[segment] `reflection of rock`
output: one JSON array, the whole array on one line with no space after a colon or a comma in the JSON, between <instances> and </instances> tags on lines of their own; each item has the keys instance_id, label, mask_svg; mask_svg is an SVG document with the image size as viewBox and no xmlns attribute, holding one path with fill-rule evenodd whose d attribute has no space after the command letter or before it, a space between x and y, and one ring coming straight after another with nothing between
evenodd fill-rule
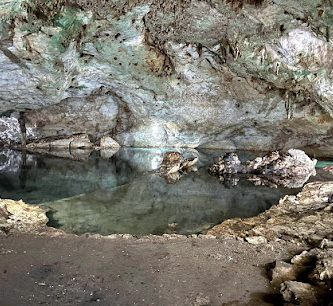
<instances>
[{"instance_id":1,"label":"reflection of rock","mask_svg":"<svg viewBox=\"0 0 333 306\"><path fill-rule=\"evenodd\" d=\"M105 148L100 150L100 154L101 158L105 159L109 159L118 152L119 148Z\"/></svg>"},{"instance_id":2,"label":"reflection of rock","mask_svg":"<svg viewBox=\"0 0 333 306\"><path fill-rule=\"evenodd\" d=\"M324 167L323 170L328 172L333 173L333 165L331 165Z\"/></svg>"},{"instance_id":3,"label":"reflection of rock","mask_svg":"<svg viewBox=\"0 0 333 306\"><path fill-rule=\"evenodd\" d=\"M93 145L90 140L88 136L89 135L81 134L80 135L76 135L66 138L58 139L54 139L48 140L46 139L29 143L28 145L27 143L27 149L31 151L33 151L37 149L62 149L66 148L70 149L85 148L89 148L93 147Z\"/></svg>"},{"instance_id":4,"label":"reflection of rock","mask_svg":"<svg viewBox=\"0 0 333 306\"><path fill-rule=\"evenodd\" d=\"M160 173L166 175L172 174L177 172L181 169L181 165L183 160L183 157L181 153L177 152L168 152L164 155L162 163L160 167Z\"/></svg>"},{"instance_id":5,"label":"reflection of rock","mask_svg":"<svg viewBox=\"0 0 333 306\"><path fill-rule=\"evenodd\" d=\"M44 155L51 156L73 160L84 161L88 160L93 151L92 149L85 148L79 149L81 148L71 149L73 150L65 149L57 149L53 150L43 149L38 148L33 150L34 153L42 154Z\"/></svg>"},{"instance_id":6,"label":"reflection of rock","mask_svg":"<svg viewBox=\"0 0 333 306\"><path fill-rule=\"evenodd\" d=\"M168 152L164 155L159 171L160 175L165 178L168 183L176 183L180 178L182 173L187 173L196 171L195 165L198 160L197 156L186 158L179 152Z\"/></svg>"},{"instance_id":7,"label":"reflection of rock","mask_svg":"<svg viewBox=\"0 0 333 306\"><path fill-rule=\"evenodd\" d=\"M21 133L19 123L17 119L17 118L0 117L0 142L8 144L13 143L19 143L21 140Z\"/></svg>"},{"instance_id":8,"label":"reflection of rock","mask_svg":"<svg viewBox=\"0 0 333 306\"><path fill-rule=\"evenodd\" d=\"M235 173L241 173L255 175L248 178L257 185L263 185L273 187L280 185L290 188L297 188L303 186L310 176L316 174L315 170L316 160L312 160L301 150L290 149L287 153L273 152L263 157L258 157L253 160L247 162L242 165L236 153L229 153L219 158L218 162L210 166L209 171L212 175L224 176Z\"/></svg>"},{"instance_id":9,"label":"reflection of rock","mask_svg":"<svg viewBox=\"0 0 333 306\"><path fill-rule=\"evenodd\" d=\"M48 210L47 208L34 205L27 205L22 201L4 200L0 199L0 230L1 230L7 233L12 230L27 231L34 231L40 228L45 226L48 221L46 214Z\"/></svg>"},{"instance_id":10,"label":"reflection of rock","mask_svg":"<svg viewBox=\"0 0 333 306\"><path fill-rule=\"evenodd\" d=\"M266 187L255 187L247 181L241 181L235 188L229 189L225 188L216 180L207 173L203 167L195 174L184 175L176 185L167 184L163 178L151 173L145 173L137 177L126 185L114 188L106 188L89 193L44 204L54 209L53 218L66 231L79 233L90 232L97 232L102 234L119 233L144 234L159 234L173 232L186 234L200 232L206 230L224 219L237 216L250 216L266 209L273 203L277 202L287 191L279 189L272 190ZM177 228L169 225L177 223Z\"/></svg>"},{"instance_id":11,"label":"reflection of rock","mask_svg":"<svg viewBox=\"0 0 333 306\"><path fill-rule=\"evenodd\" d=\"M13 151L9 149L2 149L0 152L0 172L3 176L4 173L18 173L20 169L22 162L22 157L20 153L16 151Z\"/></svg>"},{"instance_id":12,"label":"reflection of rock","mask_svg":"<svg viewBox=\"0 0 333 306\"><path fill-rule=\"evenodd\" d=\"M40 202L49 201L61 198L65 198L86 192L91 192L97 189L104 188L111 188L129 181L131 175L135 176L136 172L129 167L127 161L123 161L121 155L112 160L105 159L101 159L96 152L92 152L89 150L68 150L63 150L50 151L37 150L41 153L47 153L47 155L36 155L26 154L26 162L23 164L23 152L4 150L0 152L0 180L0 196L3 198L9 198L17 200L24 199L26 202L39 204ZM61 158L54 157L56 155Z\"/></svg>"}]
</instances>

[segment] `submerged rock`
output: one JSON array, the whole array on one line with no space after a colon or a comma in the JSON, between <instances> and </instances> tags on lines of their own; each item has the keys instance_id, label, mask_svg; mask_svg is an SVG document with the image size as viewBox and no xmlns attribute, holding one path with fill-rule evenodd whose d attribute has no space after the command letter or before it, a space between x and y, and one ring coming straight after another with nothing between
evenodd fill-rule
<instances>
[{"instance_id":1,"label":"submerged rock","mask_svg":"<svg viewBox=\"0 0 333 306\"><path fill-rule=\"evenodd\" d=\"M209 172L214 175L221 177L232 174L244 174L249 175L248 179L252 181L257 185L265 185L273 187L280 185L291 188L302 187L309 177L316 174L315 167L317 160L312 160L301 150L290 149L287 153L277 152L273 152L269 154L244 163L241 163L236 153L230 153L220 157L218 161L209 167Z\"/></svg>"}]
</instances>

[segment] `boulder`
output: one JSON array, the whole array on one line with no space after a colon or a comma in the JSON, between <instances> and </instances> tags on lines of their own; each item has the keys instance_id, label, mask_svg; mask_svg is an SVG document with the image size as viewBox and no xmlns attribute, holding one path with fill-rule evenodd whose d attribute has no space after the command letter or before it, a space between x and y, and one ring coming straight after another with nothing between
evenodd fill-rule
<instances>
[{"instance_id":1,"label":"boulder","mask_svg":"<svg viewBox=\"0 0 333 306\"><path fill-rule=\"evenodd\" d=\"M25 232L32 232L46 226L48 219L46 213L49 209L35 205L29 205L21 201L16 201L4 199L0 199L0 229L6 233L13 230Z\"/></svg>"},{"instance_id":2,"label":"boulder","mask_svg":"<svg viewBox=\"0 0 333 306\"><path fill-rule=\"evenodd\" d=\"M114 139L109 136L102 136L100 140L100 148L104 149L111 148L115 149L120 147L119 143L114 140Z\"/></svg>"},{"instance_id":3,"label":"boulder","mask_svg":"<svg viewBox=\"0 0 333 306\"><path fill-rule=\"evenodd\" d=\"M309 177L316 174L315 167L317 160L312 160L301 150L290 149L285 153L276 151L262 157L258 157L253 160L241 163L236 153L230 153L220 157L218 161L209 167L209 172L214 175L222 177L232 174L246 174L249 180L253 181L257 185L266 185L273 187L280 185L291 188L297 188L303 186Z\"/></svg>"}]
</instances>

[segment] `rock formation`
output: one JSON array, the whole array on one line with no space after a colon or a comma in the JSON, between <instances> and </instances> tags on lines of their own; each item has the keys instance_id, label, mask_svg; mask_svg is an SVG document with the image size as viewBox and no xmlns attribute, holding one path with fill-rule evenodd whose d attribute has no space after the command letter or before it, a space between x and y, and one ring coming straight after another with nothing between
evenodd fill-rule
<instances>
[{"instance_id":1,"label":"rock formation","mask_svg":"<svg viewBox=\"0 0 333 306\"><path fill-rule=\"evenodd\" d=\"M275 262L275 266L272 270L271 282L274 286L279 287L284 300L289 303L303 305L329 305L333 297L332 291L333 263L333 252L332 245L326 245L327 239L324 239L323 242L319 248L315 248L308 251L304 251L300 254L295 256L291 259L291 263L287 263L282 261Z\"/></svg>"},{"instance_id":2,"label":"rock formation","mask_svg":"<svg viewBox=\"0 0 333 306\"><path fill-rule=\"evenodd\" d=\"M22 232L32 232L36 231L41 228L46 226L48 219L46 213L49 209L34 205L30 205L26 204L22 201L16 201L10 200L0 199L0 233L7 233L14 230Z\"/></svg>"},{"instance_id":3,"label":"rock formation","mask_svg":"<svg viewBox=\"0 0 333 306\"><path fill-rule=\"evenodd\" d=\"M188 0L184 1L138 0L132 1L42 0L3 0L0 5L0 142L21 143L18 126L15 121L20 111L24 113L28 142L49 138L63 139L75 135L87 135L94 143L107 134L121 145L132 146L176 146L268 150L284 149L292 147L332 148L333 106L332 56L333 50L331 27L333 18L330 1L270 1Z\"/></svg>"},{"instance_id":4,"label":"rock formation","mask_svg":"<svg viewBox=\"0 0 333 306\"><path fill-rule=\"evenodd\" d=\"M184 158L182 154L178 152L167 152L164 156L160 167L158 171L161 176L165 178L168 183L176 183L180 178L182 173L188 173L193 171L197 171L196 164L199 158L196 156L188 158Z\"/></svg>"},{"instance_id":5,"label":"rock formation","mask_svg":"<svg viewBox=\"0 0 333 306\"><path fill-rule=\"evenodd\" d=\"M219 176L224 181L225 177L230 180L230 175L235 174L251 175L247 177L257 185L267 185L273 187L280 185L291 188L295 188L302 187L307 181L309 177L316 174L315 167L317 160L312 160L301 150L290 149L287 153L279 152L273 152L263 157L258 157L252 160L242 164L236 153L229 153L220 157L218 161L209 167L209 172L213 175Z\"/></svg>"},{"instance_id":6,"label":"rock formation","mask_svg":"<svg viewBox=\"0 0 333 306\"><path fill-rule=\"evenodd\" d=\"M234 219L228 220L213 228L207 233L218 236L227 234L236 235L240 237L255 236L264 236L268 241L281 239L291 241L295 243L308 243L309 246L320 245L323 239L328 239L332 241L333 237L331 229L333 225L332 214L332 204L333 182L316 182L305 185L302 191L296 196L287 196L280 200L279 204L273 207L264 213L252 218L246 219Z\"/></svg>"},{"instance_id":7,"label":"rock formation","mask_svg":"<svg viewBox=\"0 0 333 306\"><path fill-rule=\"evenodd\" d=\"M245 219L236 219L228 220L208 231L208 233L217 237L228 235L245 238L249 243L262 244L275 241L281 244L288 242L303 246L304 251L291 259L290 262L276 261L271 272L271 282L281 293L285 302L300 305L328 305L332 300L333 252L333 235L331 230L333 225L332 210L332 204L333 182L308 183L297 196L287 196L281 200L278 205L274 206L265 212L256 217Z\"/></svg>"}]
</instances>

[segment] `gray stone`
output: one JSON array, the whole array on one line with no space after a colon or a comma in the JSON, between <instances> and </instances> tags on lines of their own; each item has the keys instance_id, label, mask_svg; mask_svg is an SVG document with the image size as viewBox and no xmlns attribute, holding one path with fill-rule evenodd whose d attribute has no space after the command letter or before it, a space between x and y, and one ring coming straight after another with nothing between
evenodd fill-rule
<instances>
[{"instance_id":1,"label":"gray stone","mask_svg":"<svg viewBox=\"0 0 333 306\"><path fill-rule=\"evenodd\" d=\"M32 138L67 137L79 133L89 134L95 141L107 133L121 145L146 147L151 146L222 147L228 149L245 149L270 150L291 148L322 148L329 152L333 145L331 137L333 108L332 104L333 88L331 62L333 46L329 3L303 0L296 3L288 0L273 2L264 1L259 6L243 3L237 10L233 1L150 1L146 0L95 2L83 0L71 0L75 5L69 9L65 7L65 1L55 1L46 6L39 0L18 1L8 0L0 2L0 113L10 110L27 111L27 127L33 130ZM43 19L35 14L34 5L47 17Z\"/></svg>"},{"instance_id":2,"label":"gray stone","mask_svg":"<svg viewBox=\"0 0 333 306\"><path fill-rule=\"evenodd\" d=\"M241 163L236 153L229 153L220 157L218 161L209 167L209 172L213 175L219 176L220 180L230 180L234 177L229 175L238 173L246 174L249 180L253 182L256 185L264 185L272 187L277 187L278 184L290 188L295 188L302 187L308 180L311 176L316 174L315 166L318 160L309 158L302 150L289 149L287 153L276 151L262 157L258 157L253 160Z\"/></svg>"},{"instance_id":3,"label":"gray stone","mask_svg":"<svg viewBox=\"0 0 333 306\"><path fill-rule=\"evenodd\" d=\"M328 201L332 193L333 187L333 182L316 182L306 184L297 196L285 196L279 203L260 215L255 217L242 220L238 219L228 220L212 228L208 233L218 237L222 235L229 234L242 237L261 236L265 237L268 241L272 241L283 238L284 240L311 245L315 244L319 246L324 238L332 239L332 234L331 229L333 226L332 212L326 209L330 204ZM299 260L303 260L302 256Z\"/></svg>"},{"instance_id":4,"label":"gray stone","mask_svg":"<svg viewBox=\"0 0 333 306\"><path fill-rule=\"evenodd\" d=\"M285 281L281 286L281 292L285 301L287 302L300 304L301 305L309 305L309 306L313 305L318 305L316 296L316 292L315 287L307 283L305 283L294 281Z\"/></svg>"},{"instance_id":5,"label":"gray stone","mask_svg":"<svg viewBox=\"0 0 333 306\"><path fill-rule=\"evenodd\" d=\"M30 143L26 146L28 150L33 151L37 151L40 149L48 150L48 152L52 153L52 150L76 149L83 148L92 148L93 144L90 140L88 136L83 134L84 135L77 135L71 136L67 138L55 139L44 139L39 141L35 141Z\"/></svg>"},{"instance_id":6,"label":"gray stone","mask_svg":"<svg viewBox=\"0 0 333 306\"><path fill-rule=\"evenodd\" d=\"M115 149L120 147L119 142L118 144L115 140L108 136L103 136L102 138L101 136L100 143L100 147L105 149L106 148L111 148Z\"/></svg>"},{"instance_id":7,"label":"gray stone","mask_svg":"<svg viewBox=\"0 0 333 306\"><path fill-rule=\"evenodd\" d=\"M259 236L255 236L251 237L246 237L245 240L249 243L254 245L258 245L267 243L267 239L265 237Z\"/></svg>"}]
</instances>

